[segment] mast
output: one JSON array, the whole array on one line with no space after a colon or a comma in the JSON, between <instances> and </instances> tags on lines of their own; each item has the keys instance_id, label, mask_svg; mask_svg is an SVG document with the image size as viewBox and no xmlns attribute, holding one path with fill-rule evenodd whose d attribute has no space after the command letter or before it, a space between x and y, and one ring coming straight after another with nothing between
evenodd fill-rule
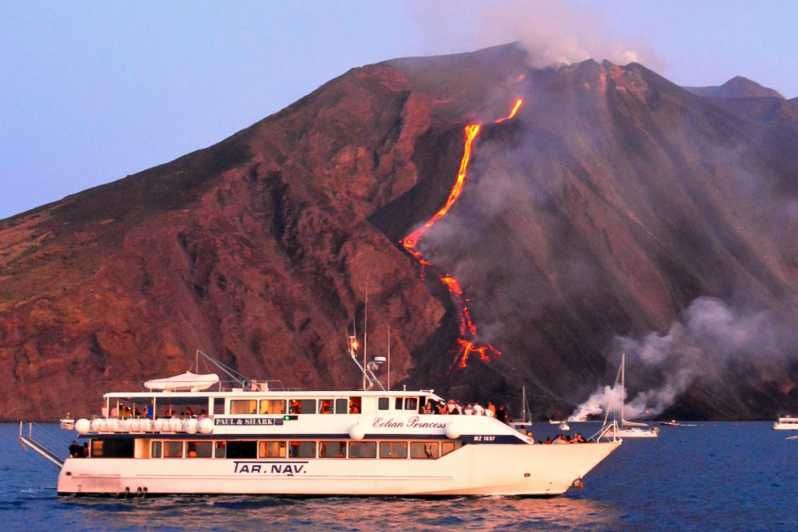
<instances>
[{"instance_id":1,"label":"mast","mask_svg":"<svg viewBox=\"0 0 798 532\"><path fill-rule=\"evenodd\" d=\"M387 389L390 390L391 388L391 334L390 325L388 325L387 336Z\"/></svg>"},{"instance_id":2,"label":"mast","mask_svg":"<svg viewBox=\"0 0 798 532\"><path fill-rule=\"evenodd\" d=\"M522 421L525 422L527 421L527 412L526 407L527 405L525 391L525 385L522 385Z\"/></svg>"},{"instance_id":3,"label":"mast","mask_svg":"<svg viewBox=\"0 0 798 532\"><path fill-rule=\"evenodd\" d=\"M367 388L367 376L366 372L367 360L367 330L368 308L368 284L365 291L365 298L364 321L364 333L363 366L363 371L362 388L364 392Z\"/></svg>"},{"instance_id":4,"label":"mast","mask_svg":"<svg viewBox=\"0 0 798 532\"><path fill-rule=\"evenodd\" d=\"M621 400L620 411L621 425L625 424L624 423L624 406L626 393L625 386L625 352L622 352L621 371Z\"/></svg>"}]
</instances>

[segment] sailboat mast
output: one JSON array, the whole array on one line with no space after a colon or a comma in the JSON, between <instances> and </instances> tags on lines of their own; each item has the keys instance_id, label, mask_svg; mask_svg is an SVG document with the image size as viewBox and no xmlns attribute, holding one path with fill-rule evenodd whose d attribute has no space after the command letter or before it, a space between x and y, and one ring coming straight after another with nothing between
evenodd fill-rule
<instances>
[{"instance_id":1,"label":"sailboat mast","mask_svg":"<svg viewBox=\"0 0 798 532\"><path fill-rule=\"evenodd\" d=\"M620 411L621 423L623 426L624 420L624 408L626 392L625 387L625 354L626 353L622 352L621 373L621 400Z\"/></svg>"},{"instance_id":2,"label":"sailboat mast","mask_svg":"<svg viewBox=\"0 0 798 532\"><path fill-rule=\"evenodd\" d=\"M526 400L525 389L525 385L522 385L522 421L526 422L527 420Z\"/></svg>"}]
</instances>

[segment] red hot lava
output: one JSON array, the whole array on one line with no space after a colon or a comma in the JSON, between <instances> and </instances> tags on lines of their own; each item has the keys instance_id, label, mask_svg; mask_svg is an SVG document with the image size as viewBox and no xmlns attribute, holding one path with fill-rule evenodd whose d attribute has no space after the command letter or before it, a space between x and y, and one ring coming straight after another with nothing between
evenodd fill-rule
<instances>
[{"instance_id":1,"label":"red hot lava","mask_svg":"<svg viewBox=\"0 0 798 532\"><path fill-rule=\"evenodd\" d=\"M471 355L478 355L480 359L486 362L501 356L501 352L489 343L477 344L478 331L471 315L461 284L454 276L446 274L439 277L441 281L447 288L458 311L459 330L460 336L457 341L459 351L456 365L461 368L467 367ZM477 122L466 126L464 131L465 135L464 149L455 181L444 205L427 221L404 238L401 242L406 251L412 255L423 268L431 264L418 249L419 241L428 230L445 217L461 195L467 180L469 164L472 156L474 142L481 131L482 125ZM509 114L495 121L494 124L500 124L515 117L523 103L523 99L517 98Z\"/></svg>"}]
</instances>

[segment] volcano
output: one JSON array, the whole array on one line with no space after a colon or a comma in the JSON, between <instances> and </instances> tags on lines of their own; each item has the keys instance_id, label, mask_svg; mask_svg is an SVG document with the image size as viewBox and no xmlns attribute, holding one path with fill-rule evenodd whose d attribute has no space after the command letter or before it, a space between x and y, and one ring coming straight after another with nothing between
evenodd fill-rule
<instances>
[{"instance_id":1,"label":"volcano","mask_svg":"<svg viewBox=\"0 0 798 532\"><path fill-rule=\"evenodd\" d=\"M566 66L532 69L522 48L513 44L457 55L399 59L353 69L281 111L216 144L154 168L0 221L0 417L52 419L66 411L83 415L96 411L103 391L140 388L142 381L187 370L198 347L247 375L281 380L288 387L357 387L361 377L346 359L346 335L355 320L361 328L368 293L369 352L386 354L390 330L393 383L430 387L463 399L514 401L524 383L538 412L566 412L613 376L617 362L613 338L666 330L697 297L712 297L769 310L790 322L798 284L798 185L798 103L740 81L723 90L682 88L635 62L624 66L591 60ZM691 383L666 414L716 419L769 417L784 409L798 407L798 368L789 359L765 372L738 363ZM428 275L404 240L445 206L465 155L464 131L468 124L481 124L462 195L413 248L440 275ZM479 330L470 342L493 346L502 355L462 359L463 304ZM520 97L524 103L511 120L497 122ZM658 376L635 375L642 390ZM464 299L455 300L451 278Z\"/></svg>"}]
</instances>

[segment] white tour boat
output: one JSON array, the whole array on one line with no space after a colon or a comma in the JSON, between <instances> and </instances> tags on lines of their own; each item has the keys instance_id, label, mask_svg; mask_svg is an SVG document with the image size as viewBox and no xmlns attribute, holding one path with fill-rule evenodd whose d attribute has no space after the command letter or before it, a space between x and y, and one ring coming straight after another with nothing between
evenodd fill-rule
<instances>
[{"instance_id":1,"label":"white tour boat","mask_svg":"<svg viewBox=\"0 0 798 532\"><path fill-rule=\"evenodd\" d=\"M430 390L306 391L276 391L265 382L248 381L230 390L207 390L219 381L217 375L186 375L155 381L148 391L106 393L102 417L77 419L73 426L86 446L72 445L71 456L62 461L31 437L20 434L20 441L60 466L57 488L59 494L153 495L158 494L383 495L424 496L475 495L509 495L554 496L582 483L583 477L622 443L618 440L564 445L542 445L512 427L490 416L433 414L424 405L440 403L443 399ZM358 364L364 374L364 381L373 382L372 366Z\"/></svg>"},{"instance_id":2,"label":"white tour boat","mask_svg":"<svg viewBox=\"0 0 798 532\"><path fill-rule=\"evenodd\" d=\"M782 416L776 419L778 420L773 424L773 430L798 430L798 417L790 416Z\"/></svg>"}]
</instances>

